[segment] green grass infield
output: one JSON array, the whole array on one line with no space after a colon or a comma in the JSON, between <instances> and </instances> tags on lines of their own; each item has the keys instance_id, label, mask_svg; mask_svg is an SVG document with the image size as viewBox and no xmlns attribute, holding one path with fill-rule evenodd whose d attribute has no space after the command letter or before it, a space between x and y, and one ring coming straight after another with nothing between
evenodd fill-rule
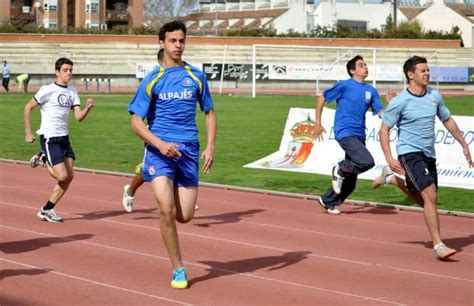
<instances>
[{"instance_id":1,"label":"green grass infield","mask_svg":"<svg viewBox=\"0 0 474 306\"><path fill-rule=\"evenodd\" d=\"M330 176L280 171L245 168L242 166L277 151L289 109L293 107L313 108L315 104L315 97L285 96L261 96L254 99L244 96L214 95L214 99L218 121L218 134L214 165L211 174L200 173L200 180L205 182L286 192L314 195L321 195L330 185ZM80 94L83 104L87 96L95 96L96 106L85 121L78 123L70 116L70 138L77 157L76 167L132 173L135 165L143 158L143 143L132 132L130 126L130 117L127 111L127 106L133 94L103 94L84 93ZM34 94L2 93L0 95L0 129L3 143L0 147L0 157L6 159L27 160L39 150L39 142L30 145L24 141L23 106ZM416 206L395 187L387 186L374 191L369 187L370 181L360 179L350 199L364 201ZM438 196L439 209L468 212L474 212L474 191L440 186ZM446 97L445 101L452 114L474 116L474 98L470 97ZM201 138L201 150L205 145L205 127L203 114L199 112L198 119ZM39 127L40 113L39 109L34 109L32 117L32 126L34 130Z\"/></svg>"}]
</instances>

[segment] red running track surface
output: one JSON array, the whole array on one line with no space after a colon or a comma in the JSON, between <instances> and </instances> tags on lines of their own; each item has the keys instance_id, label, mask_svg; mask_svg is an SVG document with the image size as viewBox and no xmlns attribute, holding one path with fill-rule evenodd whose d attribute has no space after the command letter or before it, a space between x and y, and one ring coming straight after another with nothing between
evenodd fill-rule
<instances>
[{"instance_id":1,"label":"red running track surface","mask_svg":"<svg viewBox=\"0 0 474 306\"><path fill-rule=\"evenodd\" d=\"M179 226L181 248L190 281L190 289L178 290L170 288L171 266L160 236L158 215L149 184L138 191L134 213L124 213L121 203L122 188L131 178L78 171L70 188L55 210L66 220L61 224L42 222L36 216L37 209L48 199L54 182L43 168L32 169L26 165L0 162L0 234L0 305L168 305L182 304L215 305L474 305L474 218L440 216L445 243L459 251L448 263L435 259L428 233L421 213L366 206L344 205L340 216L327 215L313 200L221 189L201 187L198 200L200 208L192 222Z\"/></svg>"}]
</instances>

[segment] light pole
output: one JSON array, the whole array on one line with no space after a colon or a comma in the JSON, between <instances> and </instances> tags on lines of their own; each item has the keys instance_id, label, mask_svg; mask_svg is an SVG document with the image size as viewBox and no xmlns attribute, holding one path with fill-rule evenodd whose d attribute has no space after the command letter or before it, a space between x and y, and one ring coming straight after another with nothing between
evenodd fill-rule
<instances>
[{"instance_id":1,"label":"light pole","mask_svg":"<svg viewBox=\"0 0 474 306\"><path fill-rule=\"evenodd\" d=\"M39 25L39 9L41 5L42 4L38 1L37 0L34 4L36 17L36 24L38 28Z\"/></svg>"},{"instance_id":2,"label":"light pole","mask_svg":"<svg viewBox=\"0 0 474 306\"><path fill-rule=\"evenodd\" d=\"M214 23L215 31L215 36L218 36L217 23L217 0L213 0L215 1L215 19Z\"/></svg>"}]
</instances>

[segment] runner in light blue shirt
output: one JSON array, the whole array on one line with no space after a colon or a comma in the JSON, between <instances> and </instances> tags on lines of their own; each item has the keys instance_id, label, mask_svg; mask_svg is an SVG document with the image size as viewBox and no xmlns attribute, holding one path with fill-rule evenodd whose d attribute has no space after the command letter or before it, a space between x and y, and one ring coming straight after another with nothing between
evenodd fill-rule
<instances>
[{"instance_id":1,"label":"runner in light blue shirt","mask_svg":"<svg viewBox=\"0 0 474 306\"><path fill-rule=\"evenodd\" d=\"M392 100L384 113L382 117L383 122L379 133L381 146L390 169L405 179L395 176L386 176L390 183L396 185L407 195L424 209L424 219L433 242L435 255L441 260L445 260L456 253L454 249L447 247L441 239L439 218L437 212L437 172L434 146L435 138L435 117L439 118L445 127L461 145L469 167L473 166L470 150L457 125L444 104L440 94L435 90L428 87L430 74L426 58L414 56L405 62L403 69L408 82L408 88ZM390 146L389 136L390 130L395 125L398 129L398 138L397 149L398 159L393 158Z\"/></svg>"},{"instance_id":2,"label":"runner in light blue shirt","mask_svg":"<svg viewBox=\"0 0 474 306\"><path fill-rule=\"evenodd\" d=\"M435 138L435 132L434 128L435 122L434 117L436 116L443 122L450 118L450 113L443 101L438 91L428 87L422 96L418 96L410 92L409 89L405 89L402 93L394 98L387 107L386 111L382 115L383 122L390 128L397 126L398 131L397 154L401 155L413 152L423 152L426 156L435 158L435 150L434 146Z\"/></svg>"}]
</instances>

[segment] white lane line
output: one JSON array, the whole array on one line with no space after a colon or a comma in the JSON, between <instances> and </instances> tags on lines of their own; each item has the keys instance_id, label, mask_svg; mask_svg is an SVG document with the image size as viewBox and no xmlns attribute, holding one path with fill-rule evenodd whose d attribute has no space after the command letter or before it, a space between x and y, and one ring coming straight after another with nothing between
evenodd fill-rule
<instances>
[{"instance_id":1,"label":"white lane line","mask_svg":"<svg viewBox=\"0 0 474 306\"><path fill-rule=\"evenodd\" d=\"M251 224L255 226L267 227L283 229L286 231L291 231L302 232L312 234L321 235L340 238L345 239L350 239L355 241L359 241L379 244L390 245L399 247L403 247L409 249L419 249L419 246L416 246L408 244L402 244L395 242L390 242L372 239L363 238L356 236L352 236L339 234L335 234L330 232L326 232L316 231L276 225L268 224L260 222L238 221L241 223ZM96 221L106 222L148 229L159 230L158 228L124 222L117 221L105 219L96 219ZM319 255L318 257L360 264L371 265L364 262L349 260L340 258L336 258L327 256ZM0 201L0 203L8 205L32 210L37 210L31 207L15 203ZM199 237L201 238L218 239L218 238L194 234L189 232L180 231L180 234ZM470 254L466 252L461 253L465 256L474 257L474 254ZM60 213L72 216L77 216L77 214L62 212Z\"/></svg>"},{"instance_id":2,"label":"white lane line","mask_svg":"<svg viewBox=\"0 0 474 306\"><path fill-rule=\"evenodd\" d=\"M210 269L227 274L241 276L263 280L267 282L272 282L287 285L329 293L333 294L346 296L360 299L394 305L405 305L384 299L360 295L334 290L291 282L262 276L252 273L243 273L236 271L213 267L207 265L194 263L195 262L184 262L188 265L206 269L212 268ZM134 255L140 255L168 261L169 259L165 257L115 247L84 241L79 241L72 239L57 236L39 232L21 229L0 225L1 227L37 235L63 239L69 241L69 240L89 245L120 251L126 253L130 253ZM2 260L30 267L72 278L90 282L96 284L118 289L156 298L165 299L163 298L132 290L114 286L99 282L59 272L52 271L48 269L41 268L11 261L6 259L0 258ZM171 301L179 303L184 303L181 302L170 300Z\"/></svg>"},{"instance_id":3,"label":"white lane line","mask_svg":"<svg viewBox=\"0 0 474 306\"><path fill-rule=\"evenodd\" d=\"M4 258L0 258L2 261L21 266L35 269L43 271L68 278L85 282L100 286L122 291L147 297L173 303L184 305L192 305L181 301L175 300L142 292L126 288L115 286L110 284L89 279L73 275L52 270L19 262L10 260Z\"/></svg>"},{"instance_id":4,"label":"white lane line","mask_svg":"<svg viewBox=\"0 0 474 306\"><path fill-rule=\"evenodd\" d=\"M451 276L409 269L406 269L382 264L358 261L331 256L320 255L312 253L306 256L331 261L335 261L369 267L405 272L413 274L427 276L431 277L448 279L467 282L474 283L474 280ZM185 235L206 240L211 240L233 244L242 245L262 249L286 253L289 252L295 252L295 250L281 248L233 240L189 233L179 231L179 233ZM156 258L164 260L168 260L168 257L163 257L116 247L93 243L85 241L81 241L79 242L106 248L134 254ZM120 225L121 226L131 226L148 230L159 231L159 227L153 227L109 220L99 220L101 221ZM0 227L7 228L13 230L20 231L47 236L52 236L48 234L2 225ZM188 262L189 264L207 268L208 266L192 263L194 262Z\"/></svg>"},{"instance_id":5,"label":"white lane line","mask_svg":"<svg viewBox=\"0 0 474 306\"><path fill-rule=\"evenodd\" d=\"M374 220L370 220L347 217L342 215L337 217L338 219L342 220L342 219L358 223L367 223L383 225L389 225L398 228L402 227L407 228L425 230L427 228L423 225L410 225L399 223L390 222ZM117 207L117 201L112 201L104 200L82 196L67 194L67 197L79 199L85 201L93 201L108 204L106 206ZM46 194L48 195L52 192L48 191L42 191L35 189L25 188L25 186L10 186L9 189L15 189L23 191L28 191L32 193ZM206 196L200 195L201 199L204 199L209 202L213 202L226 203L249 206L244 204L238 203L224 199L216 200L213 198L206 198ZM466 235L470 235L472 232L465 232L452 230L444 230L444 234L449 233ZM288 211L288 210L280 208L277 206L272 206L272 209L279 211ZM313 213L315 217L321 217L321 214L317 213ZM268 206L257 206L263 209L268 209ZM250 207L256 208L254 205ZM294 211L289 211L290 214Z\"/></svg>"}]
</instances>

